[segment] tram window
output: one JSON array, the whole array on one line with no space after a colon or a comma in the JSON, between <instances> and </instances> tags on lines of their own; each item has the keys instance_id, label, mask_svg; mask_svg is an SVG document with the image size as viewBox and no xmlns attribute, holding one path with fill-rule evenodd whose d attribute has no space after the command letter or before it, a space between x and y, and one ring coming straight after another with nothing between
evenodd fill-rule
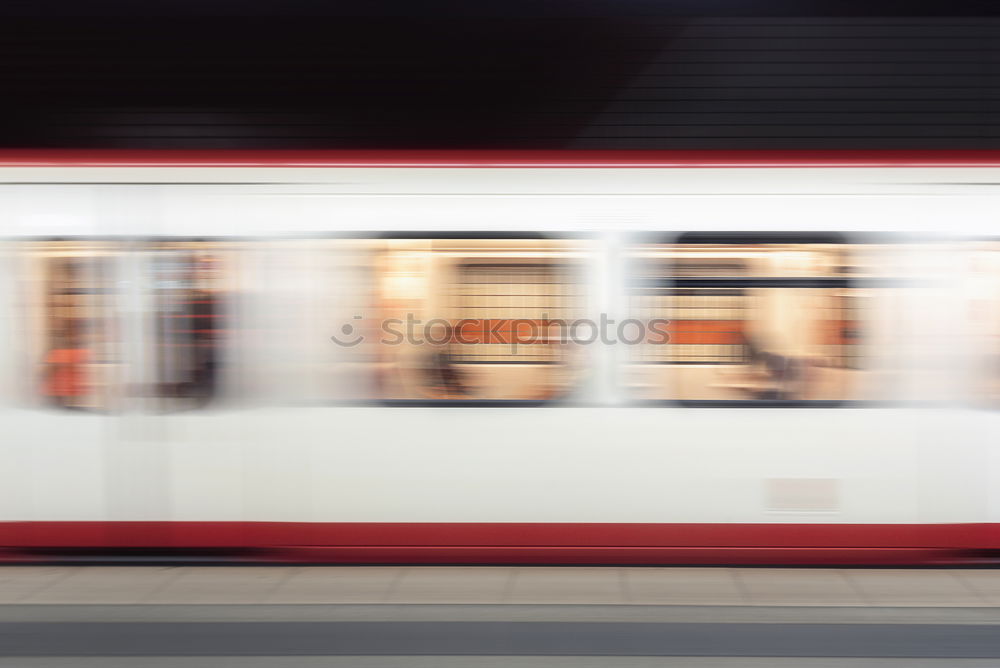
<instances>
[{"instance_id":1,"label":"tram window","mask_svg":"<svg viewBox=\"0 0 1000 668\"><path fill-rule=\"evenodd\" d=\"M634 318L667 320L668 341L646 342L630 350L630 385L634 396L643 399L668 399L699 402L766 401L839 401L857 398L858 379L864 365L862 346L866 309L862 292L853 286L851 247L844 243L832 243L828 240L762 238L739 238L730 243L723 237L667 243L638 244L631 249L630 308Z\"/></svg>"},{"instance_id":2,"label":"tram window","mask_svg":"<svg viewBox=\"0 0 1000 668\"><path fill-rule=\"evenodd\" d=\"M388 399L462 401L546 400L564 396L573 386L574 373L580 366L575 348L556 333L554 321L570 321L582 316L585 291L583 277L589 250L585 242L554 239L433 238L429 239L383 239L376 271L383 328L379 350L382 396Z\"/></svg>"},{"instance_id":3,"label":"tram window","mask_svg":"<svg viewBox=\"0 0 1000 668\"><path fill-rule=\"evenodd\" d=\"M233 277L230 269L228 252L216 244L197 242L161 243L153 247L149 265L152 277L153 341L153 396L178 402L189 407L205 406L218 395L224 350L230 326L227 303Z\"/></svg>"},{"instance_id":4,"label":"tram window","mask_svg":"<svg viewBox=\"0 0 1000 668\"><path fill-rule=\"evenodd\" d=\"M966 307L969 329L972 333L972 354L981 362L975 365L976 371L973 378L972 401L981 406L1000 407L1000 242L978 242L968 250L969 259L966 269Z\"/></svg>"},{"instance_id":5,"label":"tram window","mask_svg":"<svg viewBox=\"0 0 1000 668\"><path fill-rule=\"evenodd\" d=\"M26 274L28 322L40 324L28 330L38 333L33 336L35 350L33 357L40 360L39 393L48 405L64 408L105 410L112 407L120 364L119 325L117 318L116 264L119 254L112 245L95 242L77 241L73 242L47 242L24 247L24 266Z\"/></svg>"},{"instance_id":6,"label":"tram window","mask_svg":"<svg viewBox=\"0 0 1000 668\"><path fill-rule=\"evenodd\" d=\"M263 400L284 403L375 400L379 398L373 387L376 344L375 309L372 278L375 240L359 238L275 239L256 245L251 267L244 266L245 280L252 286L253 296L241 308L240 319L248 331L249 343L241 373L252 396Z\"/></svg>"}]
</instances>

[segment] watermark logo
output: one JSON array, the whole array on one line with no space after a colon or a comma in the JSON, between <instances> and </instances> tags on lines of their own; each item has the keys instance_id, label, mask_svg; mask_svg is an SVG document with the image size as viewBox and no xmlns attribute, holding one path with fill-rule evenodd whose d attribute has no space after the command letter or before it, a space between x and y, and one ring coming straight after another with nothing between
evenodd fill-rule
<instances>
[{"instance_id":1,"label":"watermark logo","mask_svg":"<svg viewBox=\"0 0 1000 668\"><path fill-rule=\"evenodd\" d=\"M330 337L333 342L342 347L353 347L358 345L365 340L365 336L359 332L353 323L348 322L341 326L339 334L335 334ZM352 320L363 320L361 315L355 315Z\"/></svg>"}]
</instances>

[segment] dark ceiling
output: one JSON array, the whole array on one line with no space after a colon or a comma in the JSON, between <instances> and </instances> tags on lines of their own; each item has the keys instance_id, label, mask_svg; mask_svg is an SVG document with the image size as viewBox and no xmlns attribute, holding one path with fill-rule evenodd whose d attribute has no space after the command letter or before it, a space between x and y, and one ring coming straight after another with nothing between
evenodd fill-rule
<instances>
[{"instance_id":1,"label":"dark ceiling","mask_svg":"<svg viewBox=\"0 0 1000 668\"><path fill-rule=\"evenodd\" d=\"M842 2L702 0L539 2L383 3L362 6L302 1L270 6L217 1L141 5L107 2L79 6L47 2L8 2L0 29L3 104L0 108L0 147L295 148L983 148L1000 146L1000 18L990 16L995 2Z\"/></svg>"}]
</instances>

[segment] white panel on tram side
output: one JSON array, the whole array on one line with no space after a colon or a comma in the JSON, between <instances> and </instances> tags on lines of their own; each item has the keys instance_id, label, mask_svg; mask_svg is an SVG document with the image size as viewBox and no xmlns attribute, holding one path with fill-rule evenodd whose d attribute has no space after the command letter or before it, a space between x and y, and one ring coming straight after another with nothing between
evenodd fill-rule
<instances>
[{"instance_id":1,"label":"white panel on tram side","mask_svg":"<svg viewBox=\"0 0 1000 668\"><path fill-rule=\"evenodd\" d=\"M599 323L603 314L618 326L633 317L628 308L628 299L623 290L628 278L623 234L607 232L595 236L597 246L594 254L596 267L592 288L595 298L592 318ZM628 401L623 386L622 370L628 359L629 346L617 340L617 328L615 332L617 344L593 346L588 363L594 368L592 397L599 405L615 406ZM634 341L636 334L629 331L626 336Z\"/></svg>"},{"instance_id":2,"label":"white panel on tram side","mask_svg":"<svg viewBox=\"0 0 1000 668\"><path fill-rule=\"evenodd\" d=\"M416 408L401 410L344 407L318 411L293 411L284 420L294 424L295 452L299 456L307 443L312 484L310 519L320 521L483 522L785 522L796 523L919 522L929 515L921 504L921 451L913 433L923 425L917 412L901 409L794 409L786 411L733 409L565 408L548 410L471 408L451 409ZM770 480L833 480L836 492L832 508L777 511L767 506ZM981 513L965 499L945 499L932 515L950 521L980 521ZM260 509L247 519L264 519Z\"/></svg>"},{"instance_id":3,"label":"white panel on tram side","mask_svg":"<svg viewBox=\"0 0 1000 668\"><path fill-rule=\"evenodd\" d=\"M188 453L175 459L179 474L186 474L184 488L179 486L175 495L175 511L188 519L200 519L204 517L231 517L236 509L238 492L242 489L243 495L240 504L241 519L254 521L293 522L313 520L312 458L311 439L319 440L330 453L341 453L344 442L361 436L350 431L350 425L340 425L329 408L316 407L262 406L230 417L241 422L226 431L239 429L241 440L235 445L214 443L206 445L209 452L203 463L198 461ZM231 466L229 471L220 468L228 457L234 461L237 454L244 464L237 480ZM309 415L321 417L318 423L312 425L317 431L309 436L304 433L303 418ZM216 480L204 474L204 466L217 467L221 484L216 492ZM347 470L353 465L349 459L341 457L341 466Z\"/></svg>"},{"instance_id":4,"label":"white panel on tram side","mask_svg":"<svg viewBox=\"0 0 1000 668\"><path fill-rule=\"evenodd\" d=\"M244 413L205 410L178 412L164 417L170 458L169 519L176 521L240 521L254 519L246 515L246 496L255 493L248 483L250 459L247 455L248 445L254 440L253 421L246 419ZM270 447L280 449L291 436L284 428L285 436L270 443Z\"/></svg>"},{"instance_id":5,"label":"white panel on tram side","mask_svg":"<svg viewBox=\"0 0 1000 668\"><path fill-rule=\"evenodd\" d=\"M961 239L950 242L898 244L895 252L922 282L904 292L906 298L901 319L898 349L905 355L908 369L904 398L935 402L917 417L920 427L913 432L919 448L921 517L927 522L962 521L954 518L972 518L964 521L995 521L998 472L994 461L1000 415L989 407L989 391L980 381L992 371L996 373L997 337L991 336L990 309L997 303L998 295L987 296L979 289L989 272L980 272L976 264L976 251L983 243Z\"/></svg>"},{"instance_id":6,"label":"white panel on tram side","mask_svg":"<svg viewBox=\"0 0 1000 668\"><path fill-rule=\"evenodd\" d=\"M0 439L0 521L11 521L31 517L30 495L31 449L14 437L19 431L16 425L21 418L25 378L23 361L19 355L23 329L23 318L19 310L18 288L21 284L21 277L18 271L18 261L16 243L0 240L0 424L4 425L5 436Z\"/></svg>"},{"instance_id":7,"label":"white panel on tram side","mask_svg":"<svg viewBox=\"0 0 1000 668\"><path fill-rule=\"evenodd\" d=\"M315 232L407 229L450 230L477 229L525 230L620 230L623 225L640 229L800 230L859 229L983 234L991 230L995 198L981 187L946 184L984 181L992 170L710 170L320 170L279 172L274 178L315 180L304 185L292 182L282 187L250 183L272 177L248 170L228 170L245 184L133 186L84 185L62 186L24 185L3 187L5 191L24 193L25 208L17 219L17 233L31 235L82 234L93 229L93 207L86 204L95 192L141 188L157 194L155 208L164 219L156 227L139 220L130 229L141 234L156 228L175 236L243 236ZM175 169L168 174L174 180L194 180L214 171ZM122 177L125 181L158 178L135 168ZM68 180L91 178L76 170ZM400 190L394 179L416 185Z\"/></svg>"},{"instance_id":8,"label":"white panel on tram side","mask_svg":"<svg viewBox=\"0 0 1000 668\"><path fill-rule=\"evenodd\" d=\"M353 319L370 302L365 274L371 263L365 240L319 238L260 242L254 256L246 328L254 336L244 358L244 371L251 385L251 407L232 419L239 419L243 439L239 450L243 459L244 517L268 521L306 521L310 519L311 495L309 484L310 453L294 411L326 413L324 406L342 400L370 399L372 366L356 348L340 348L329 337L346 324L361 331L361 321ZM231 512L230 499L213 499L204 485L212 483L191 468L199 464L190 458L184 460L190 486L177 496L177 511L189 514ZM336 450L346 434L332 421L320 430L329 448ZM218 453L213 453L208 461L218 461Z\"/></svg>"},{"instance_id":9,"label":"white panel on tram side","mask_svg":"<svg viewBox=\"0 0 1000 668\"><path fill-rule=\"evenodd\" d=\"M979 437L984 443L986 466L989 473L985 483L988 490L988 522L1000 522L1000 450L997 446L1000 441L1000 415L993 411L990 420L979 429Z\"/></svg>"},{"instance_id":10,"label":"white panel on tram side","mask_svg":"<svg viewBox=\"0 0 1000 668\"><path fill-rule=\"evenodd\" d=\"M118 259L118 311L121 353L125 363L118 381L118 398L105 443L103 462L107 503L107 519L113 521L168 520L170 484L169 451L162 423L149 409L155 410L149 390L153 382L155 359L150 355L149 344L155 337L149 320L151 276L149 258L143 240L161 228L161 191L156 185L100 185L98 192L101 223L106 233L121 239L122 252Z\"/></svg>"},{"instance_id":11,"label":"white panel on tram side","mask_svg":"<svg viewBox=\"0 0 1000 668\"><path fill-rule=\"evenodd\" d=\"M105 449L105 465L107 481L108 519L115 521L167 520L170 469L166 436L148 391L154 381L153 367L154 363L150 342L155 338L149 320L149 291L148 256L140 243L130 242L120 264L121 270L122 300L121 311L124 355L129 360L122 378L122 400L114 418L113 428Z\"/></svg>"},{"instance_id":12,"label":"white panel on tram side","mask_svg":"<svg viewBox=\"0 0 1000 668\"><path fill-rule=\"evenodd\" d=\"M594 193L639 196L651 193L688 194L750 193L793 194L833 194L846 192L880 194L895 192L903 194L957 193L986 188L1000 180L1000 169L989 167L881 167L697 168L392 168L201 167L0 167L0 181L7 183L159 183L178 186L193 182L235 187L253 186L262 192L298 191L307 193L332 191L376 195L452 193L461 194L543 194L559 193L585 195Z\"/></svg>"},{"instance_id":13,"label":"white panel on tram side","mask_svg":"<svg viewBox=\"0 0 1000 668\"><path fill-rule=\"evenodd\" d=\"M992 233L995 198L973 194L911 195L896 194L780 195L715 194L711 195L660 194L636 197L592 193L561 196L543 194L527 196L489 194L363 195L348 193L268 193L252 189L214 193L211 186L202 191L176 190L171 198L168 230L176 236L255 236L345 232L501 230L507 232L590 232L630 230L671 231L695 230L740 231L869 231L922 234L939 237L981 236Z\"/></svg>"},{"instance_id":14,"label":"white panel on tram side","mask_svg":"<svg viewBox=\"0 0 1000 668\"><path fill-rule=\"evenodd\" d=\"M93 236L105 233L99 222L97 187L70 183L63 185L30 184L22 185L0 185L0 193L4 207L2 235L9 238L40 238Z\"/></svg>"},{"instance_id":15,"label":"white panel on tram side","mask_svg":"<svg viewBox=\"0 0 1000 668\"><path fill-rule=\"evenodd\" d=\"M994 508L996 493L995 482L997 478L995 452L997 445L997 416L986 411L957 407L950 407L922 411L913 417L913 430L920 475L919 486L920 522L996 522L998 517Z\"/></svg>"}]
</instances>

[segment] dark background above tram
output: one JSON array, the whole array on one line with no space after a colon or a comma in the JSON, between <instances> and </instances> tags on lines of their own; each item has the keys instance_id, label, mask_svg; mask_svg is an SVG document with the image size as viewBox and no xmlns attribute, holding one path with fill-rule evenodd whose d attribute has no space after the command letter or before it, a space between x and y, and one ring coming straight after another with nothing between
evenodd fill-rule
<instances>
[{"instance_id":1,"label":"dark background above tram","mask_svg":"<svg viewBox=\"0 0 1000 668\"><path fill-rule=\"evenodd\" d=\"M805 0L632 0L388 3L361 5L308 1L248 4L219 0L153 4L99 1L82 8L63 1L8 2L0 26L3 104L0 108L0 147L269 148L574 148L601 149L802 148L1000 148L1000 24L995 3L970 0L930 1L809 2Z\"/></svg>"}]
</instances>

